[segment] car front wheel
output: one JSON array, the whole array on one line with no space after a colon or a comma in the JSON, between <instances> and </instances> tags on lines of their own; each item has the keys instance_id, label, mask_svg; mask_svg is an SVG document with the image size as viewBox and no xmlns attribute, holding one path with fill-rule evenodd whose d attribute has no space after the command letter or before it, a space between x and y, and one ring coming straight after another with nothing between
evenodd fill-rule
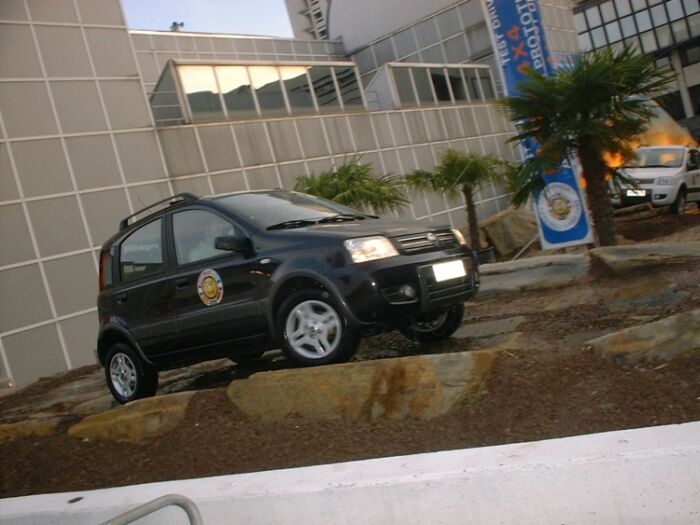
<instances>
[{"instance_id":1,"label":"car front wheel","mask_svg":"<svg viewBox=\"0 0 700 525\"><path fill-rule=\"evenodd\" d=\"M439 311L409 325L399 329L402 334L410 340L422 343L432 343L442 341L449 338L460 326L462 321L464 310L463 302L452 306L445 310Z\"/></svg>"},{"instance_id":2,"label":"car front wheel","mask_svg":"<svg viewBox=\"0 0 700 525\"><path fill-rule=\"evenodd\" d=\"M671 206L671 212L674 214L680 215L684 213L685 208L687 200L687 193L685 187L681 187L678 192L677 196L674 202Z\"/></svg>"},{"instance_id":3,"label":"car front wheel","mask_svg":"<svg viewBox=\"0 0 700 525\"><path fill-rule=\"evenodd\" d=\"M108 387L114 398L122 404L141 398L153 396L158 388L158 372L154 367L144 362L137 352L131 347L122 343L117 343L108 352L105 363L105 374Z\"/></svg>"},{"instance_id":4,"label":"car front wheel","mask_svg":"<svg viewBox=\"0 0 700 525\"><path fill-rule=\"evenodd\" d=\"M359 341L359 331L350 325L335 301L327 291L311 288L306 288L293 293L283 304L278 314L277 325L282 331L282 339L283 351L288 358L302 365L318 365L343 362L348 360L355 354Z\"/></svg>"}]
</instances>

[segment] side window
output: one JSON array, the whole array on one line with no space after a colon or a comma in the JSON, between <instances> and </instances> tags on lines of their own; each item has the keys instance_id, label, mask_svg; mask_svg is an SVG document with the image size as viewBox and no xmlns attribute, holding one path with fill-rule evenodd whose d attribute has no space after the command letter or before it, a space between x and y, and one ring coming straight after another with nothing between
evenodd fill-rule
<instances>
[{"instance_id":1,"label":"side window","mask_svg":"<svg viewBox=\"0 0 700 525\"><path fill-rule=\"evenodd\" d=\"M698 154L697 150L691 150L689 151L688 162L688 167L690 170L694 170L698 169Z\"/></svg>"},{"instance_id":2,"label":"side window","mask_svg":"<svg viewBox=\"0 0 700 525\"><path fill-rule=\"evenodd\" d=\"M162 271L163 267L162 239L161 230L162 219L158 219L140 228L131 234L121 245L120 262L121 281L126 282L138 279L144 276Z\"/></svg>"},{"instance_id":3,"label":"side window","mask_svg":"<svg viewBox=\"0 0 700 525\"><path fill-rule=\"evenodd\" d=\"M173 231L177 260L179 265L191 263L230 253L224 250L219 250L214 247L216 236L230 236L238 233L233 224L215 214L202 210L189 210L173 214Z\"/></svg>"}]
</instances>

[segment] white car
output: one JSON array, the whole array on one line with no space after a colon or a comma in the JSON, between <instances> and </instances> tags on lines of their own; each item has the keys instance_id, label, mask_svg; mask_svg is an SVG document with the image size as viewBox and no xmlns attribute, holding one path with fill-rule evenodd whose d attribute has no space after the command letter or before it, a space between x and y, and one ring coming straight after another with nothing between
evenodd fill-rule
<instances>
[{"instance_id":1,"label":"white car","mask_svg":"<svg viewBox=\"0 0 700 525\"><path fill-rule=\"evenodd\" d=\"M619 207L648 202L655 206L670 206L673 213L682 214L687 201L700 201L700 155L697 149L683 146L655 146L637 148L635 159L622 168L622 173L634 181L634 185L622 182L620 189L613 188L611 199L614 206Z\"/></svg>"}]
</instances>

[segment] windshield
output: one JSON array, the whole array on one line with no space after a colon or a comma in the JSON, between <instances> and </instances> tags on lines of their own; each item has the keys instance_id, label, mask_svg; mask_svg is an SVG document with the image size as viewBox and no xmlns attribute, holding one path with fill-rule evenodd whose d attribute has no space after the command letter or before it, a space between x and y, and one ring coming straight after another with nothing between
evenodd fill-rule
<instances>
[{"instance_id":1,"label":"windshield","mask_svg":"<svg viewBox=\"0 0 700 525\"><path fill-rule=\"evenodd\" d=\"M661 167L676 168L681 166L683 162L684 150L680 148L643 148L637 150L635 154L635 158L628 164L624 167L637 168L656 168Z\"/></svg>"},{"instance_id":2,"label":"windshield","mask_svg":"<svg viewBox=\"0 0 700 525\"><path fill-rule=\"evenodd\" d=\"M271 226L294 221L300 221L300 226L305 225L302 221L314 221L340 214L363 215L356 211L336 203L308 195L290 192L277 191L273 192L264 192L244 193L225 196L218 198L218 202L236 214L263 229L267 229Z\"/></svg>"}]
</instances>

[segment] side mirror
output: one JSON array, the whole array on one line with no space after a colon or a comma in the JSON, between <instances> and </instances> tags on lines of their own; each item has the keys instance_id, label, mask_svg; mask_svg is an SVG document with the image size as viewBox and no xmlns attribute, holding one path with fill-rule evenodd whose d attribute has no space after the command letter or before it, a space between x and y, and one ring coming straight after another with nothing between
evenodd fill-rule
<instances>
[{"instance_id":1,"label":"side mirror","mask_svg":"<svg viewBox=\"0 0 700 525\"><path fill-rule=\"evenodd\" d=\"M215 248L219 250L238 252L243 254L252 253L252 242L248 237L228 236L220 236L215 238Z\"/></svg>"}]
</instances>

